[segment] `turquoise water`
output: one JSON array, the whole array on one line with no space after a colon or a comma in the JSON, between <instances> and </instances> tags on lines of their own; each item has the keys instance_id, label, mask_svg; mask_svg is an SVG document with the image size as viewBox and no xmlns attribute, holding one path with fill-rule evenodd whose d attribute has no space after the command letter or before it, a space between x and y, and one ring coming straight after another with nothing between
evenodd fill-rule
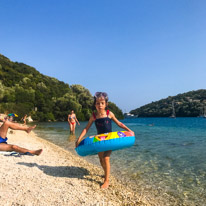
<instances>
[{"instance_id":1,"label":"turquoise water","mask_svg":"<svg viewBox=\"0 0 206 206\"><path fill-rule=\"evenodd\" d=\"M154 196L164 205L206 205L206 118L178 118L174 119L170 118L138 118L134 119L126 119L122 121L124 123L135 132L136 140L135 145L130 148L113 152L111 158L112 173L118 178L127 183L136 191L144 195ZM67 122L57 122L55 123L39 123L35 131L39 136L48 140L70 151L75 154L74 147L74 142L88 122L81 122L81 126L77 126L76 132L76 136L69 135L69 128ZM97 156L90 156L85 159L99 165ZM95 134L96 130L93 124L87 135L87 136ZM117 131L122 130L113 124L113 131Z\"/></svg>"}]
</instances>

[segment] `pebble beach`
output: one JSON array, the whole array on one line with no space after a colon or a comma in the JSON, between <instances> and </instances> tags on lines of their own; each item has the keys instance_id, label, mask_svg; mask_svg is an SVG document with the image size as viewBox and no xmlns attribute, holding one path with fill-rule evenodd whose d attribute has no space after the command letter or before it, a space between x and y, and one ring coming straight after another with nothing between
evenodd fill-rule
<instances>
[{"instance_id":1,"label":"pebble beach","mask_svg":"<svg viewBox=\"0 0 206 206\"><path fill-rule=\"evenodd\" d=\"M76 206L83 205L158 205L157 203L139 193L138 194L128 187L112 177L109 189L99 189L103 181L103 172L101 168L90 163L80 157L76 156L65 150L37 136L33 131L29 134L22 131L10 131L7 137L8 137L8 143L13 144L30 149L38 149L42 148L43 152L40 156L20 155L17 156L4 153L0 153L1 161L0 171L1 175L0 182L0 199L1 205L7 206L14 205L23 205L27 206L32 205L38 206L39 205L62 205L72 205Z\"/></svg>"}]
</instances>

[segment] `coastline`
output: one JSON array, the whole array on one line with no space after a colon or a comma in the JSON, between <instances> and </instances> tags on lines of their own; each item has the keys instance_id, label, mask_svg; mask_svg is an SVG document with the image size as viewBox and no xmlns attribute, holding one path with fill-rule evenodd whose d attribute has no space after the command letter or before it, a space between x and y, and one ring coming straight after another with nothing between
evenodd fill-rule
<instances>
[{"instance_id":1,"label":"coastline","mask_svg":"<svg viewBox=\"0 0 206 206\"><path fill-rule=\"evenodd\" d=\"M37 136L33 131L29 134L22 131L12 131L13 133L8 132L8 143L15 144L30 149L38 149L42 148L44 152L39 156L35 156L23 155L19 157L12 156L8 156L1 154L1 164L0 171L2 177L0 181L0 200L3 205L74 205L158 205L154 200L134 192L133 190L122 184L111 175L110 186L106 191L99 188L103 180L102 176L103 172L101 168L96 166L52 143Z\"/></svg>"}]
</instances>

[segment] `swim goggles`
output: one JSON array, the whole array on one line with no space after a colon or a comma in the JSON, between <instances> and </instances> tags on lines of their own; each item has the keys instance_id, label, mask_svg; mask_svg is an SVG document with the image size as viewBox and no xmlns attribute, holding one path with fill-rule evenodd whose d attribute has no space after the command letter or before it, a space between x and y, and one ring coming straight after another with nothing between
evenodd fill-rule
<instances>
[{"instance_id":1,"label":"swim goggles","mask_svg":"<svg viewBox=\"0 0 206 206\"><path fill-rule=\"evenodd\" d=\"M108 100L108 96L106 92L96 92L94 96L96 98L104 97L104 98Z\"/></svg>"}]
</instances>

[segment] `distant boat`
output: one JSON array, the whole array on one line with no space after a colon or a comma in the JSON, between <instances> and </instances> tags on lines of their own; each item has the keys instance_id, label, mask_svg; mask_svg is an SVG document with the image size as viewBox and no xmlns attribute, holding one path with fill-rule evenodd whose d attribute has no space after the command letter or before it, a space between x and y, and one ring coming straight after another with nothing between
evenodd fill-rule
<instances>
[{"instance_id":1,"label":"distant boat","mask_svg":"<svg viewBox=\"0 0 206 206\"><path fill-rule=\"evenodd\" d=\"M201 112L200 113L199 117L206 118L206 107L203 107Z\"/></svg>"},{"instance_id":2,"label":"distant boat","mask_svg":"<svg viewBox=\"0 0 206 206\"><path fill-rule=\"evenodd\" d=\"M137 115L136 115L129 113L125 113L124 116L126 118L135 118L139 116Z\"/></svg>"},{"instance_id":3,"label":"distant boat","mask_svg":"<svg viewBox=\"0 0 206 206\"><path fill-rule=\"evenodd\" d=\"M170 118L176 118L175 108L174 107L174 103L175 103L173 99L172 104L172 116L171 114Z\"/></svg>"}]
</instances>

